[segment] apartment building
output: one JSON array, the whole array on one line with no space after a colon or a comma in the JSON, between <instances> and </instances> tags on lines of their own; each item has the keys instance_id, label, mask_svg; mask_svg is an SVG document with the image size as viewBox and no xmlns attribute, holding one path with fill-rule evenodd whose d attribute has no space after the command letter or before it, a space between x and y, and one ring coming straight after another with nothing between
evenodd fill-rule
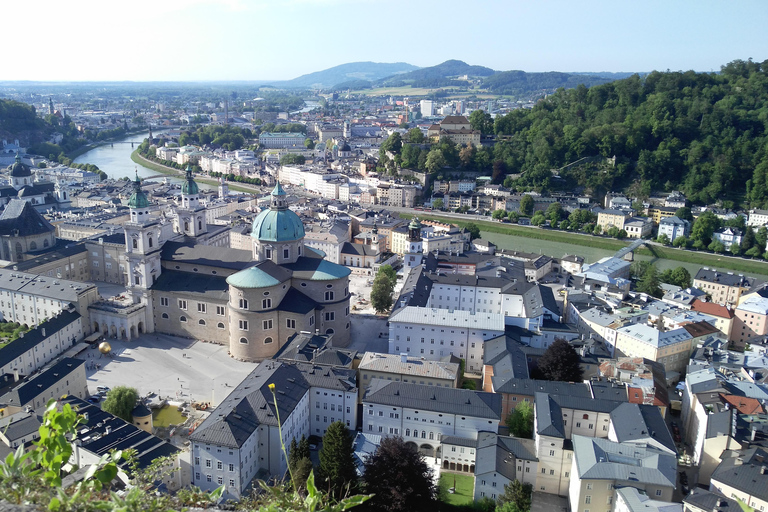
<instances>
[{"instance_id":1,"label":"apartment building","mask_svg":"<svg viewBox=\"0 0 768 512\"><path fill-rule=\"evenodd\" d=\"M645 358L662 364L668 373L674 371L683 372L694 347L693 342L694 338L686 329L682 328L673 329L668 331L660 331L654 327L643 324L634 324L622 327L617 330L616 345L616 353L623 356Z\"/></svg>"},{"instance_id":2,"label":"apartment building","mask_svg":"<svg viewBox=\"0 0 768 512\"><path fill-rule=\"evenodd\" d=\"M375 379L380 379L431 386L455 388L458 384L459 364L445 361L431 361L418 357L405 354L388 354L373 352L366 352L359 363L358 370L360 386L361 391L364 391L368 384Z\"/></svg>"},{"instance_id":3,"label":"apartment building","mask_svg":"<svg viewBox=\"0 0 768 512\"><path fill-rule=\"evenodd\" d=\"M720 304L727 304L734 305L738 304L741 295L751 288L755 284L753 279L739 274L734 274L730 272L723 272L705 267L699 270L693 280L693 286L700 289L710 295L711 301Z\"/></svg>"},{"instance_id":4,"label":"apartment building","mask_svg":"<svg viewBox=\"0 0 768 512\"><path fill-rule=\"evenodd\" d=\"M733 327L731 337L734 341L745 342L768 334L768 298L764 298L759 296L751 296L745 300L735 308L734 313Z\"/></svg>"}]
</instances>

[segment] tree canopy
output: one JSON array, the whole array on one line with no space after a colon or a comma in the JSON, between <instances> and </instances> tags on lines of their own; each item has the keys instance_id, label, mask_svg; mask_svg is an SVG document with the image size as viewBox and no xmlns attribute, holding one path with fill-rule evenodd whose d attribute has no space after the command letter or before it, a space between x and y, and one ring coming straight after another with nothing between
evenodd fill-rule
<instances>
[{"instance_id":1,"label":"tree canopy","mask_svg":"<svg viewBox=\"0 0 768 512\"><path fill-rule=\"evenodd\" d=\"M137 400L139 396L138 392L135 388L123 386L117 386L109 391L105 399L102 404L102 410L110 413L128 422L132 422L132 412L136 405Z\"/></svg>"},{"instance_id":2,"label":"tree canopy","mask_svg":"<svg viewBox=\"0 0 768 512\"><path fill-rule=\"evenodd\" d=\"M530 402L519 402L513 411L510 412L506 420L506 424L510 430L511 434L516 437L525 438L529 439L533 437L534 415L534 409Z\"/></svg>"},{"instance_id":3,"label":"tree canopy","mask_svg":"<svg viewBox=\"0 0 768 512\"><path fill-rule=\"evenodd\" d=\"M366 459L363 477L365 492L375 494L366 507L377 512L407 512L419 510L430 510L435 507L437 490L432 477L432 471L426 462L422 454L408 446L401 437L385 437L374 454Z\"/></svg>"},{"instance_id":4,"label":"tree canopy","mask_svg":"<svg viewBox=\"0 0 768 512\"><path fill-rule=\"evenodd\" d=\"M340 498L355 490L358 479L353 453L354 451L352 434L342 421L336 421L329 426L323 438L323 445L318 455L320 462L318 474L322 486L326 486L329 494Z\"/></svg>"},{"instance_id":5,"label":"tree canopy","mask_svg":"<svg viewBox=\"0 0 768 512\"><path fill-rule=\"evenodd\" d=\"M581 382L583 372L580 366L580 359L579 355L573 347L564 339L556 339L546 350L539 360L538 365L538 369L546 380L554 381L577 382Z\"/></svg>"}]
</instances>

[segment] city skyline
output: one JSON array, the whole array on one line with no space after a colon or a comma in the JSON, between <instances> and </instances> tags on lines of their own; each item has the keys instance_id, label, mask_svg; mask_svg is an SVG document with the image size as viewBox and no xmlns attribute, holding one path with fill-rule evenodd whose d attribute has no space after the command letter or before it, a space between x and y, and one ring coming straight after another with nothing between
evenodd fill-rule
<instances>
[{"instance_id":1,"label":"city skyline","mask_svg":"<svg viewBox=\"0 0 768 512\"><path fill-rule=\"evenodd\" d=\"M16 65L6 65L2 80L100 81L254 81L283 80L355 61L405 62L425 68L453 58L499 70L586 72L643 72L658 70L716 71L731 60L752 58L758 62L768 58L762 27L768 19L768 4L758 1L732 3L687 1L670 4L658 1L633 4L597 0L587 5L561 1L537 3L490 1L471 8L457 2L420 2L413 4L402 1L300 0L272 3L261 0L166 0L159 2L136 0L115 6L91 0L81 0L68 4L42 0L4 6L8 19L18 20L4 29L6 40L25 42ZM54 22L57 31L34 34L34 24L17 21L42 15ZM73 41L67 59L56 59L52 37Z\"/></svg>"}]
</instances>

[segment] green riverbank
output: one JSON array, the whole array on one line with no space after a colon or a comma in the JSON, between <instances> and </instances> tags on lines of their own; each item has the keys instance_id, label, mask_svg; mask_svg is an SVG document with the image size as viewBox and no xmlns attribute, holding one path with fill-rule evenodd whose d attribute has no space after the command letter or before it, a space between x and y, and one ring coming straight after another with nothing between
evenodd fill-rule
<instances>
[{"instance_id":1,"label":"green riverbank","mask_svg":"<svg viewBox=\"0 0 768 512\"><path fill-rule=\"evenodd\" d=\"M555 257L561 257L566 254L577 254L600 249L601 257L610 255L631 243L614 239L561 231L487 221L463 221L452 217L429 214L419 214L419 218L451 223L464 227L471 223L478 225L485 237L497 243L489 234L507 235L513 238L506 240L499 239L499 246L503 248L514 248L521 251L540 252ZM768 262L680 249L654 244L649 246L645 246L635 251L637 258L660 263L658 268L667 268L682 264L688 268L711 267L755 275L768 276ZM401 214L401 217L413 217L409 214ZM588 257L591 262L599 258ZM666 262L680 262L671 264Z\"/></svg>"},{"instance_id":2,"label":"green riverbank","mask_svg":"<svg viewBox=\"0 0 768 512\"><path fill-rule=\"evenodd\" d=\"M131 153L131 160L136 163L160 173L177 177L182 177L185 172L153 162L145 158L138 153L138 148ZM258 194L260 190L256 188L246 188L245 186L233 184L231 182L227 182L230 190L248 193ZM195 177L195 181L218 187L218 181L214 179Z\"/></svg>"}]
</instances>

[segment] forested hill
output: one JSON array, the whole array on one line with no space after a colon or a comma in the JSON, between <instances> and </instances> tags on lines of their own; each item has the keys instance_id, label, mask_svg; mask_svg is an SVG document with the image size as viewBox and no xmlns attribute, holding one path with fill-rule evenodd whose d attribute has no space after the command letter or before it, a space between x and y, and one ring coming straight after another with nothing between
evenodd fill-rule
<instances>
[{"instance_id":1,"label":"forested hill","mask_svg":"<svg viewBox=\"0 0 768 512\"><path fill-rule=\"evenodd\" d=\"M739 60L722 67L720 74L687 72L653 72L642 78L636 75L606 84L558 91L529 110L517 110L496 119L494 127L500 141L494 149L494 157L504 162L507 172L523 174L512 183L519 188L544 190L562 186L585 186L595 193L626 188L644 197L655 191L682 190L696 203L711 203L719 199L746 206L768 208L768 61L761 63ZM599 155L616 158L615 166L579 167L559 174L564 179L554 178L551 171L581 158Z\"/></svg>"},{"instance_id":2,"label":"forested hill","mask_svg":"<svg viewBox=\"0 0 768 512\"><path fill-rule=\"evenodd\" d=\"M534 91L555 90L561 87L570 88L583 84L588 87L608 82L612 79L591 75L586 75L556 72L547 72L529 73L517 70L497 73L486 78L481 86L494 94L517 95Z\"/></svg>"},{"instance_id":3,"label":"forested hill","mask_svg":"<svg viewBox=\"0 0 768 512\"><path fill-rule=\"evenodd\" d=\"M383 79L380 84L388 86L395 86L410 85L414 87L436 87L454 85L457 83L450 78L461 75L476 76L486 77L496 73L493 69L481 66L471 65L459 60L449 60L437 65L424 68Z\"/></svg>"}]
</instances>

